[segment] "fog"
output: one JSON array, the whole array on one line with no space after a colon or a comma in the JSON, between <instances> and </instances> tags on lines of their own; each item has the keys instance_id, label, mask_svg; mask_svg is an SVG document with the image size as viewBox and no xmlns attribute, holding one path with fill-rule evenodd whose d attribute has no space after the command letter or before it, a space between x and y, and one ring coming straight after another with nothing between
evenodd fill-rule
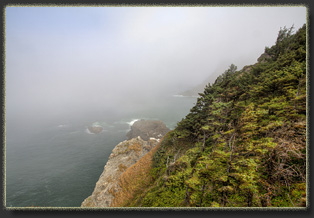
<instances>
[{"instance_id":1,"label":"fog","mask_svg":"<svg viewBox=\"0 0 314 218\"><path fill-rule=\"evenodd\" d=\"M54 118L66 114L83 114L92 111L114 111L119 114L126 110L135 110L156 105L165 96L170 96L189 89L202 82L211 75L219 75L233 63L240 69L245 65L254 64L259 56L264 52L265 46L271 47L275 42L280 28L294 26L296 30L306 23L306 7L301 7L6 7L6 30L5 35L6 51L5 55L6 61L6 116L8 121L12 118L40 120L44 117Z\"/></svg>"}]
</instances>

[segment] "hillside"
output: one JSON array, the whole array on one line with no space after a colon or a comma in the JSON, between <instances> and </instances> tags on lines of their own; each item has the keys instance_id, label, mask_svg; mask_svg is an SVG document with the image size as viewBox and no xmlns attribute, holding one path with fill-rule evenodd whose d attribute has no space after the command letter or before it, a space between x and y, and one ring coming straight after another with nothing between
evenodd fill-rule
<instances>
[{"instance_id":1,"label":"hillside","mask_svg":"<svg viewBox=\"0 0 314 218\"><path fill-rule=\"evenodd\" d=\"M156 148L138 164L131 169L126 170L123 182L123 190L129 190L128 186L134 177L141 187L130 189L129 198L124 197L113 206L160 207L300 207L306 206L306 170L307 163L306 156L307 152L306 145L306 105L307 101L306 84L306 25L294 33L292 28L284 28L279 31L278 37L275 45L269 48L265 47L265 53L259 58L257 63L237 71L236 66L232 65L212 84L208 84L197 100L196 104L185 118L180 121L175 129L167 134ZM149 169L146 163L143 171L134 169L149 159ZM147 172L144 177L136 172Z\"/></svg>"}]
</instances>

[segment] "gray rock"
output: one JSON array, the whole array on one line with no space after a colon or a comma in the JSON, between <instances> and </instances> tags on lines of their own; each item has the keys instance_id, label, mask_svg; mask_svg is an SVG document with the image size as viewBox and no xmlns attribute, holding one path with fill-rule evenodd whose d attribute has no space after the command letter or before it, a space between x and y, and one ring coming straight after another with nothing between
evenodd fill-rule
<instances>
[{"instance_id":1,"label":"gray rock","mask_svg":"<svg viewBox=\"0 0 314 218\"><path fill-rule=\"evenodd\" d=\"M81 205L81 207L110 207L114 197L113 193L114 193L120 190L118 183L119 178L128 168L134 164L154 147L156 146L159 141L158 139L150 139L147 141L142 140L140 136L139 136L130 140L126 140L120 143L114 148L102 173L98 181L97 182L92 195L85 199Z\"/></svg>"},{"instance_id":2,"label":"gray rock","mask_svg":"<svg viewBox=\"0 0 314 218\"><path fill-rule=\"evenodd\" d=\"M143 140L147 141L151 138L161 139L166 133L170 131L170 129L166 127L166 126L162 121L156 120L138 120L140 121L136 121L131 127L131 129L126 135L128 139L131 139L140 136Z\"/></svg>"},{"instance_id":3,"label":"gray rock","mask_svg":"<svg viewBox=\"0 0 314 218\"><path fill-rule=\"evenodd\" d=\"M99 126L89 126L88 129L91 133L97 134L103 131L103 127Z\"/></svg>"}]
</instances>

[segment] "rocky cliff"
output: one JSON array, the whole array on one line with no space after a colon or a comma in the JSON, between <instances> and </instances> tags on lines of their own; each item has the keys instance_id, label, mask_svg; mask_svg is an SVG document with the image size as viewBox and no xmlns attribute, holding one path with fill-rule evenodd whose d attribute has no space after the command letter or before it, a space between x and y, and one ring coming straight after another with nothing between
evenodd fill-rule
<instances>
[{"instance_id":1,"label":"rocky cliff","mask_svg":"<svg viewBox=\"0 0 314 218\"><path fill-rule=\"evenodd\" d=\"M169 130L162 121L154 121L142 120L136 122L132 125L131 130L128 134L129 141L128 139L118 144L112 151L112 152L96 185L92 195L85 199L81 206L84 207L109 207L113 206L122 199L121 193L124 193L121 183L121 175L125 172L153 148L158 144L160 138Z\"/></svg>"},{"instance_id":2,"label":"rocky cliff","mask_svg":"<svg viewBox=\"0 0 314 218\"><path fill-rule=\"evenodd\" d=\"M121 187L119 187L118 180L121 175L127 169L138 161L142 157L148 152L158 143L158 139L151 139L147 141L142 140L139 136L130 140L126 140L118 144L113 150L109 158L107 163L104 168L104 170L99 179L91 196L84 200L81 206L84 207L110 207L115 196L115 193L118 192Z\"/></svg>"}]
</instances>

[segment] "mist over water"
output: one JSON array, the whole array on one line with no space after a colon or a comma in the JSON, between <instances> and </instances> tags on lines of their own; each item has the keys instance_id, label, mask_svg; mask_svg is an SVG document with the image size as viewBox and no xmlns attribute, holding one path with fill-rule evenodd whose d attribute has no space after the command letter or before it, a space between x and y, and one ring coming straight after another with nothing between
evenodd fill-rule
<instances>
[{"instance_id":1,"label":"mist over water","mask_svg":"<svg viewBox=\"0 0 314 218\"><path fill-rule=\"evenodd\" d=\"M100 175L113 148L120 142L126 139L126 133L130 130L130 126L136 119L156 119L164 121L169 128L174 128L177 122L186 115L195 102L196 98L180 98L169 96L165 96L163 100L158 99L159 105L150 106L142 104L143 109L138 109L122 111L109 110L97 111L85 111L81 114L77 113L76 116L70 116L66 114L55 119L42 119L41 122L32 122L27 119L7 120L6 160L7 206L14 206L21 207L28 206L79 207L83 200L91 194ZM87 131L87 126L91 125L96 122L105 129L99 134L92 134ZM134 104L134 108L138 107Z\"/></svg>"}]
</instances>

